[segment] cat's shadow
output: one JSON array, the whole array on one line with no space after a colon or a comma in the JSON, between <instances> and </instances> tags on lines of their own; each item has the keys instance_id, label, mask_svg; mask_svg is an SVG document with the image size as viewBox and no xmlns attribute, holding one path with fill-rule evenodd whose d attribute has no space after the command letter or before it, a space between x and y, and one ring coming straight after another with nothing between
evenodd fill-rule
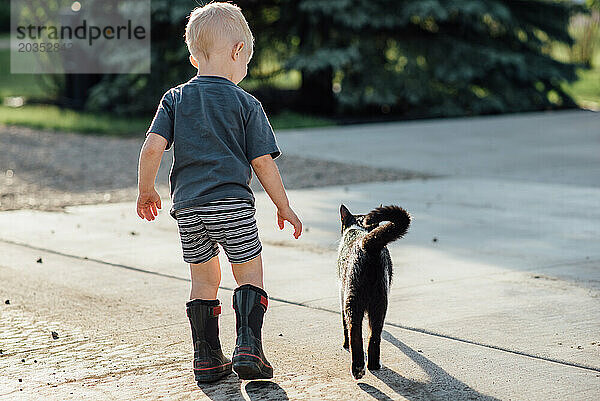
<instances>
[{"instance_id":1,"label":"cat's shadow","mask_svg":"<svg viewBox=\"0 0 600 401\"><path fill-rule=\"evenodd\" d=\"M284 401L289 400L286 391L273 381L263 380L251 381L245 384L244 389L248 397L244 398L242 391L243 384L235 374L231 374L225 379L214 383L198 384L198 386L209 399L216 401L231 400L236 400L245 401L246 399L255 400L271 400Z\"/></svg>"},{"instance_id":2,"label":"cat's shadow","mask_svg":"<svg viewBox=\"0 0 600 401\"><path fill-rule=\"evenodd\" d=\"M422 382L406 378L391 369L384 367L371 373L399 395L409 400L472 400L499 401L499 399L481 393L449 374L439 366L399 340L390 333L384 330L382 334L383 339L396 347L418 365L429 377L429 382ZM376 399L383 401L391 400L387 395L374 387L364 383L358 383L361 389Z\"/></svg>"}]
</instances>

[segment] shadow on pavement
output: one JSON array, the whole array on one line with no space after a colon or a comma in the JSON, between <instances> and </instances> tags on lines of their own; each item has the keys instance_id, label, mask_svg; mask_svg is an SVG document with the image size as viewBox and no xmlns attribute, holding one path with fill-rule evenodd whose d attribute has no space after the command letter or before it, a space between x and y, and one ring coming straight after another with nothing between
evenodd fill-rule
<instances>
[{"instance_id":1,"label":"shadow on pavement","mask_svg":"<svg viewBox=\"0 0 600 401\"><path fill-rule=\"evenodd\" d=\"M198 383L198 386L207 397L213 401L238 400L245 400L241 391L241 382L236 374L232 373L224 379L213 383Z\"/></svg>"},{"instance_id":2,"label":"shadow on pavement","mask_svg":"<svg viewBox=\"0 0 600 401\"><path fill-rule=\"evenodd\" d=\"M282 401L289 400L288 396L284 389L277 384L271 381L266 381L260 380L258 381L252 381L246 384L245 390L250 400L271 400Z\"/></svg>"},{"instance_id":3,"label":"shadow on pavement","mask_svg":"<svg viewBox=\"0 0 600 401\"><path fill-rule=\"evenodd\" d=\"M380 401L393 401L393 399L392 399L384 393L378 389L366 383L358 383L358 386L364 391L375 398L376 399Z\"/></svg>"},{"instance_id":4,"label":"shadow on pavement","mask_svg":"<svg viewBox=\"0 0 600 401\"><path fill-rule=\"evenodd\" d=\"M206 383L198 384L198 386L207 397L213 401L246 400L243 395L241 387L242 383L235 374L231 374L224 380L213 383ZM271 381L250 381L244 387L246 393L251 401L265 400L284 401L289 400L286 392L277 384Z\"/></svg>"},{"instance_id":5,"label":"shadow on pavement","mask_svg":"<svg viewBox=\"0 0 600 401\"><path fill-rule=\"evenodd\" d=\"M422 382L409 379L402 376L389 368L385 367L378 371L370 372L397 393L409 400L475 400L498 401L497 398L482 394L450 375L439 366L412 349L385 330L382 337L401 351L422 368L430 378L429 382ZM389 397L377 389L364 383L359 383L360 388L378 400L389 400Z\"/></svg>"}]
</instances>

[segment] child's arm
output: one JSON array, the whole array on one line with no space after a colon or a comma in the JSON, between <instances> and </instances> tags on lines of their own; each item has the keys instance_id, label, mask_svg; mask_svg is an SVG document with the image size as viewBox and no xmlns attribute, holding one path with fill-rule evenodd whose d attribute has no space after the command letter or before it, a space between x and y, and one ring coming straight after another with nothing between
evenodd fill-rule
<instances>
[{"instance_id":1,"label":"child's arm","mask_svg":"<svg viewBox=\"0 0 600 401\"><path fill-rule=\"evenodd\" d=\"M255 158L250 162L263 187L277 208L277 215L278 225L280 229L284 229L284 221L290 222L294 228L294 236L297 240L302 232L302 223L291 208L277 167L270 154Z\"/></svg>"},{"instance_id":2,"label":"child's arm","mask_svg":"<svg viewBox=\"0 0 600 401\"><path fill-rule=\"evenodd\" d=\"M167 140L158 134L149 133L143 145L140 153L138 170L138 186L137 213L140 218L150 221L154 220L158 213L157 209L161 209L161 204L160 197L154 186L155 181L163 153L167 145Z\"/></svg>"}]
</instances>

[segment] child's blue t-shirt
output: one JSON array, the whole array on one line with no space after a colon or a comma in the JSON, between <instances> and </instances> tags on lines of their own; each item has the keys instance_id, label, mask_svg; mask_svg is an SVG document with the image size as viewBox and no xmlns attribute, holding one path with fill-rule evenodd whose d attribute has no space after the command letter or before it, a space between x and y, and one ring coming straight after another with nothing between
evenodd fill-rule
<instances>
[{"instance_id":1,"label":"child's blue t-shirt","mask_svg":"<svg viewBox=\"0 0 600 401\"><path fill-rule=\"evenodd\" d=\"M170 175L170 190L173 203L170 213L175 218L175 211L185 208L204 204L208 202L229 197L248 199L254 203L254 197L249 185L252 175L250 162L257 157L269 154L276 159L280 154L273 131L260 102L251 95L226 78L217 76L196 76L186 83L171 89L164 94L147 134L154 133L163 137L168 141L167 150L173 145L174 155Z\"/></svg>"}]
</instances>

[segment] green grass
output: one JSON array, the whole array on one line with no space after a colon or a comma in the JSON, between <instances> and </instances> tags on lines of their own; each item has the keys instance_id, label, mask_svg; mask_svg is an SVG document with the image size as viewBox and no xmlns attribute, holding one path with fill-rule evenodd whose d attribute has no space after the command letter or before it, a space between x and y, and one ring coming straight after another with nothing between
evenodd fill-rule
<instances>
[{"instance_id":1,"label":"green grass","mask_svg":"<svg viewBox=\"0 0 600 401\"><path fill-rule=\"evenodd\" d=\"M27 105L17 108L0 106L0 124L25 126L33 128L51 130L119 136L126 136L145 132L150 122L150 118L126 118L105 114L81 112L65 109L50 105Z\"/></svg>"},{"instance_id":2,"label":"green grass","mask_svg":"<svg viewBox=\"0 0 600 401\"><path fill-rule=\"evenodd\" d=\"M570 85L565 85L565 91L571 95L580 106L588 108L600 109L600 68L596 68L591 70L581 70L578 72L579 80Z\"/></svg>"},{"instance_id":3,"label":"green grass","mask_svg":"<svg viewBox=\"0 0 600 401\"><path fill-rule=\"evenodd\" d=\"M600 34L596 38L597 44L591 69L579 69L577 72L579 79L573 83L567 84L563 84L562 89L571 96L580 107L589 108L596 110L600 110ZM554 58L563 62L570 62L570 56L569 49L566 45L557 43L553 45L551 53Z\"/></svg>"},{"instance_id":4,"label":"green grass","mask_svg":"<svg viewBox=\"0 0 600 401\"><path fill-rule=\"evenodd\" d=\"M147 130L151 120L151 116L147 117L127 118L106 114L82 112L66 109L62 109L56 106L48 105L24 105L26 106L15 108L0 105L0 124L25 126L38 129L85 133L125 137L143 133ZM270 120L274 130L294 128L318 127L334 125L332 120L303 115L291 112L285 112L278 115L273 115Z\"/></svg>"},{"instance_id":5,"label":"green grass","mask_svg":"<svg viewBox=\"0 0 600 401\"><path fill-rule=\"evenodd\" d=\"M596 110L600 110L600 49L598 49L594 59L593 68L588 70L584 69L580 69L578 72L579 80L569 85L564 85L563 89L574 98L578 105L585 108L591 108Z\"/></svg>"},{"instance_id":6,"label":"green grass","mask_svg":"<svg viewBox=\"0 0 600 401\"><path fill-rule=\"evenodd\" d=\"M336 124L334 120L325 118L312 116L289 111L285 111L279 114L270 116L269 119L274 129L275 130L301 128L310 128L331 126Z\"/></svg>"}]
</instances>

